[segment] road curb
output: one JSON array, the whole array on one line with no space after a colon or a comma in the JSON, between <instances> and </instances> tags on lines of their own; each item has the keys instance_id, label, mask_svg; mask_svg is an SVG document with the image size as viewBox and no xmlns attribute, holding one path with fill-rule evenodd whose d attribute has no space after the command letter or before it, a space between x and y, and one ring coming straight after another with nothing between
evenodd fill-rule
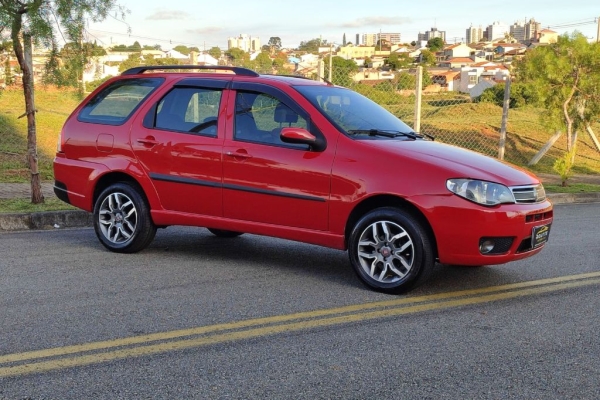
<instances>
[{"instance_id":1,"label":"road curb","mask_svg":"<svg viewBox=\"0 0 600 400\"><path fill-rule=\"evenodd\" d=\"M548 194L548 198L555 204L581 203L589 203L600 202L600 192L592 192L590 193L556 193Z\"/></svg>"},{"instance_id":2,"label":"road curb","mask_svg":"<svg viewBox=\"0 0 600 400\"><path fill-rule=\"evenodd\" d=\"M85 211L75 210L71 211L55 211L28 213L6 213L0 214L0 231L40 230L65 228L90 227L93 223L92 214Z\"/></svg>"},{"instance_id":3,"label":"road curb","mask_svg":"<svg viewBox=\"0 0 600 400\"><path fill-rule=\"evenodd\" d=\"M69 228L89 227L93 226L93 219L92 214L85 211L77 210L72 210L68 211L57 211L26 213L0 213L0 231L42 230L52 229ZM589 203L600 202L600 192L592 193L556 193L548 194L548 198L555 204L584 203Z\"/></svg>"}]
</instances>

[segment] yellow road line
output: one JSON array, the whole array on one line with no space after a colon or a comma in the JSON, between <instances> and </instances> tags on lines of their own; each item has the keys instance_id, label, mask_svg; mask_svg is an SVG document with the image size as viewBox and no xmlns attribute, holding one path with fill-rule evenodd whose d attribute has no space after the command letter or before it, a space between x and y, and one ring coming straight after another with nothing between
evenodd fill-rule
<instances>
[{"instance_id":1,"label":"yellow road line","mask_svg":"<svg viewBox=\"0 0 600 400\"><path fill-rule=\"evenodd\" d=\"M81 344L41 350L37 350L0 356L0 364L39 358L61 356L75 353L148 343L148 342L175 339L183 337L199 335L221 331L238 329L262 325L287 322L300 319L317 318L332 315L357 312L376 308L391 307L470 296L529 287L553 284L577 280L600 277L600 272L594 272L581 274L501 285L483 288L404 298L311 311L225 323L193 328L135 336L118 339Z\"/></svg>"},{"instance_id":2,"label":"yellow road line","mask_svg":"<svg viewBox=\"0 0 600 400\"><path fill-rule=\"evenodd\" d=\"M521 284L505 285L517 290L498 292L487 287L489 294L483 289L478 290L481 294L475 297L460 298L422 304L416 304L398 308L388 308L368 311L368 307L358 313L342 315L335 315L330 317L278 324L254 328L249 325L242 326L250 329L215 334L210 336L188 339L182 339L169 342L143 345L136 347L115 350L98 353L36 362L0 368L0 377L20 375L44 372L72 367L89 365L132 357L137 357L233 341L266 336L275 334L370 320L375 319L464 306L552 292L573 288L600 284L600 279L588 279L600 275L600 273L576 275L567 278L567 282L560 283L556 279L525 282ZM388 302L379 302L379 304L406 304L397 300ZM275 317L270 319L272 323L282 322ZM540 281L548 282L546 286L539 286ZM242 325L244 321L237 323L221 325ZM300 313L292 315L307 314L313 315L315 313ZM580 279L584 276L589 278L585 280ZM85 347L86 352L91 347ZM537 285L530 284L538 281ZM211 329L212 325L204 328ZM55 353L64 355L69 353ZM521 285L527 283L531 285ZM452 293L462 293L470 291Z\"/></svg>"},{"instance_id":3,"label":"yellow road line","mask_svg":"<svg viewBox=\"0 0 600 400\"><path fill-rule=\"evenodd\" d=\"M128 346L155 341L181 338L187 336L192 336L227 330L239 329L254 326L292 321L297 319L316 318L331 315L357 312L377 308L388 307L442 300L451 298L467 296L474 296L483 294L558 283L600 277L600 271L588 273L514 283L477 289L472 289L421 296L404 298L311 311L253 319L172 331L153 333L146 335L134 336L123 338L41 350L37 350L0 356L0 364L18 361L23 361L36 358L60 356L75 353L98 350L114 347Z\"/></svg>"}]
</instances>

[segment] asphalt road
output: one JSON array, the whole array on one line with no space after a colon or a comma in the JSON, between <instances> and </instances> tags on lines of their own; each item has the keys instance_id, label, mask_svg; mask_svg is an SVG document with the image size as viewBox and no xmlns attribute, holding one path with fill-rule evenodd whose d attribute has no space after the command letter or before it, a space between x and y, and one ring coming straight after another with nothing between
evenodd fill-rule
<instances>
[{"instance_id":1,"label":"asphalt road","mask_svg":"<svg viewBox=\"0 0 600 400\"><path fill-rule=\"evenodd\" d=\"M247 234L237 239L217 239L201 228L170 228L160 231L150 249L134 255L116 255L103 249L91 229L0 233L0 399L116 399L149 398L248 399L483 398L563 398L600 399L600 239L600 204L557 205L549 244L539 256L510 264L481 268L437 267L430 282L405 296L389 296L368 291L353 275L344 252Z\"/></svg>"}]
</instances>

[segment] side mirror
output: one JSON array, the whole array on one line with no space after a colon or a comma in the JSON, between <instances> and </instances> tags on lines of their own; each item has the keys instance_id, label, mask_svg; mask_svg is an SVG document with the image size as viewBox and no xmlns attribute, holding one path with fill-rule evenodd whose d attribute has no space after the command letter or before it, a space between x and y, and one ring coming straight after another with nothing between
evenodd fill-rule
<instances>
[{"instance_id":1,"label":"side mirror","mask_svg":"<svg viewBox=\"0 0 600 400\"><path fill-rule=\"evenodd\" d=\"M322 151L325 149L325 145L324 140L318 138L303 128L293 127L286 127L281 130L280 136L281 140L285 143L296 144L304 144L309 146L312 150L317 151Z\"/></svg>"}]
</instances>

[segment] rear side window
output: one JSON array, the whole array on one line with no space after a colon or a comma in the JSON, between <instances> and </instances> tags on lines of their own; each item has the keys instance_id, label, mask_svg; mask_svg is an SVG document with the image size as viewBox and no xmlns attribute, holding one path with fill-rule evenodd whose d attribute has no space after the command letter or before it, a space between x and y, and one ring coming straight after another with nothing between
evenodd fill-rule
<instances>
[{"instance_id":1,"label":"rear side window","mask_svg":"<svg viewBox=\"0 0 600 400\"><path fill-rule=\"evenodd\" d=\"M209 136L217 136L217 132L218 114L223 90L216 88L176 87L167 94L158 104L156 112L155 128L159 129L190 133Z\"/></svg>"},{"instance_id":2,"label":"rear side window","mask_svg":"<svg viewBox=\"0 0 600 400\"><path fill-rule=\"evenodd\" d=\"M142 103L164 80L163 78L140 78L138 79L127 79L114 82L105 88L89 101L84 107L78 117L78 121L111 125L121 125L127 120Z\"/></svg>"}]
</instances>

